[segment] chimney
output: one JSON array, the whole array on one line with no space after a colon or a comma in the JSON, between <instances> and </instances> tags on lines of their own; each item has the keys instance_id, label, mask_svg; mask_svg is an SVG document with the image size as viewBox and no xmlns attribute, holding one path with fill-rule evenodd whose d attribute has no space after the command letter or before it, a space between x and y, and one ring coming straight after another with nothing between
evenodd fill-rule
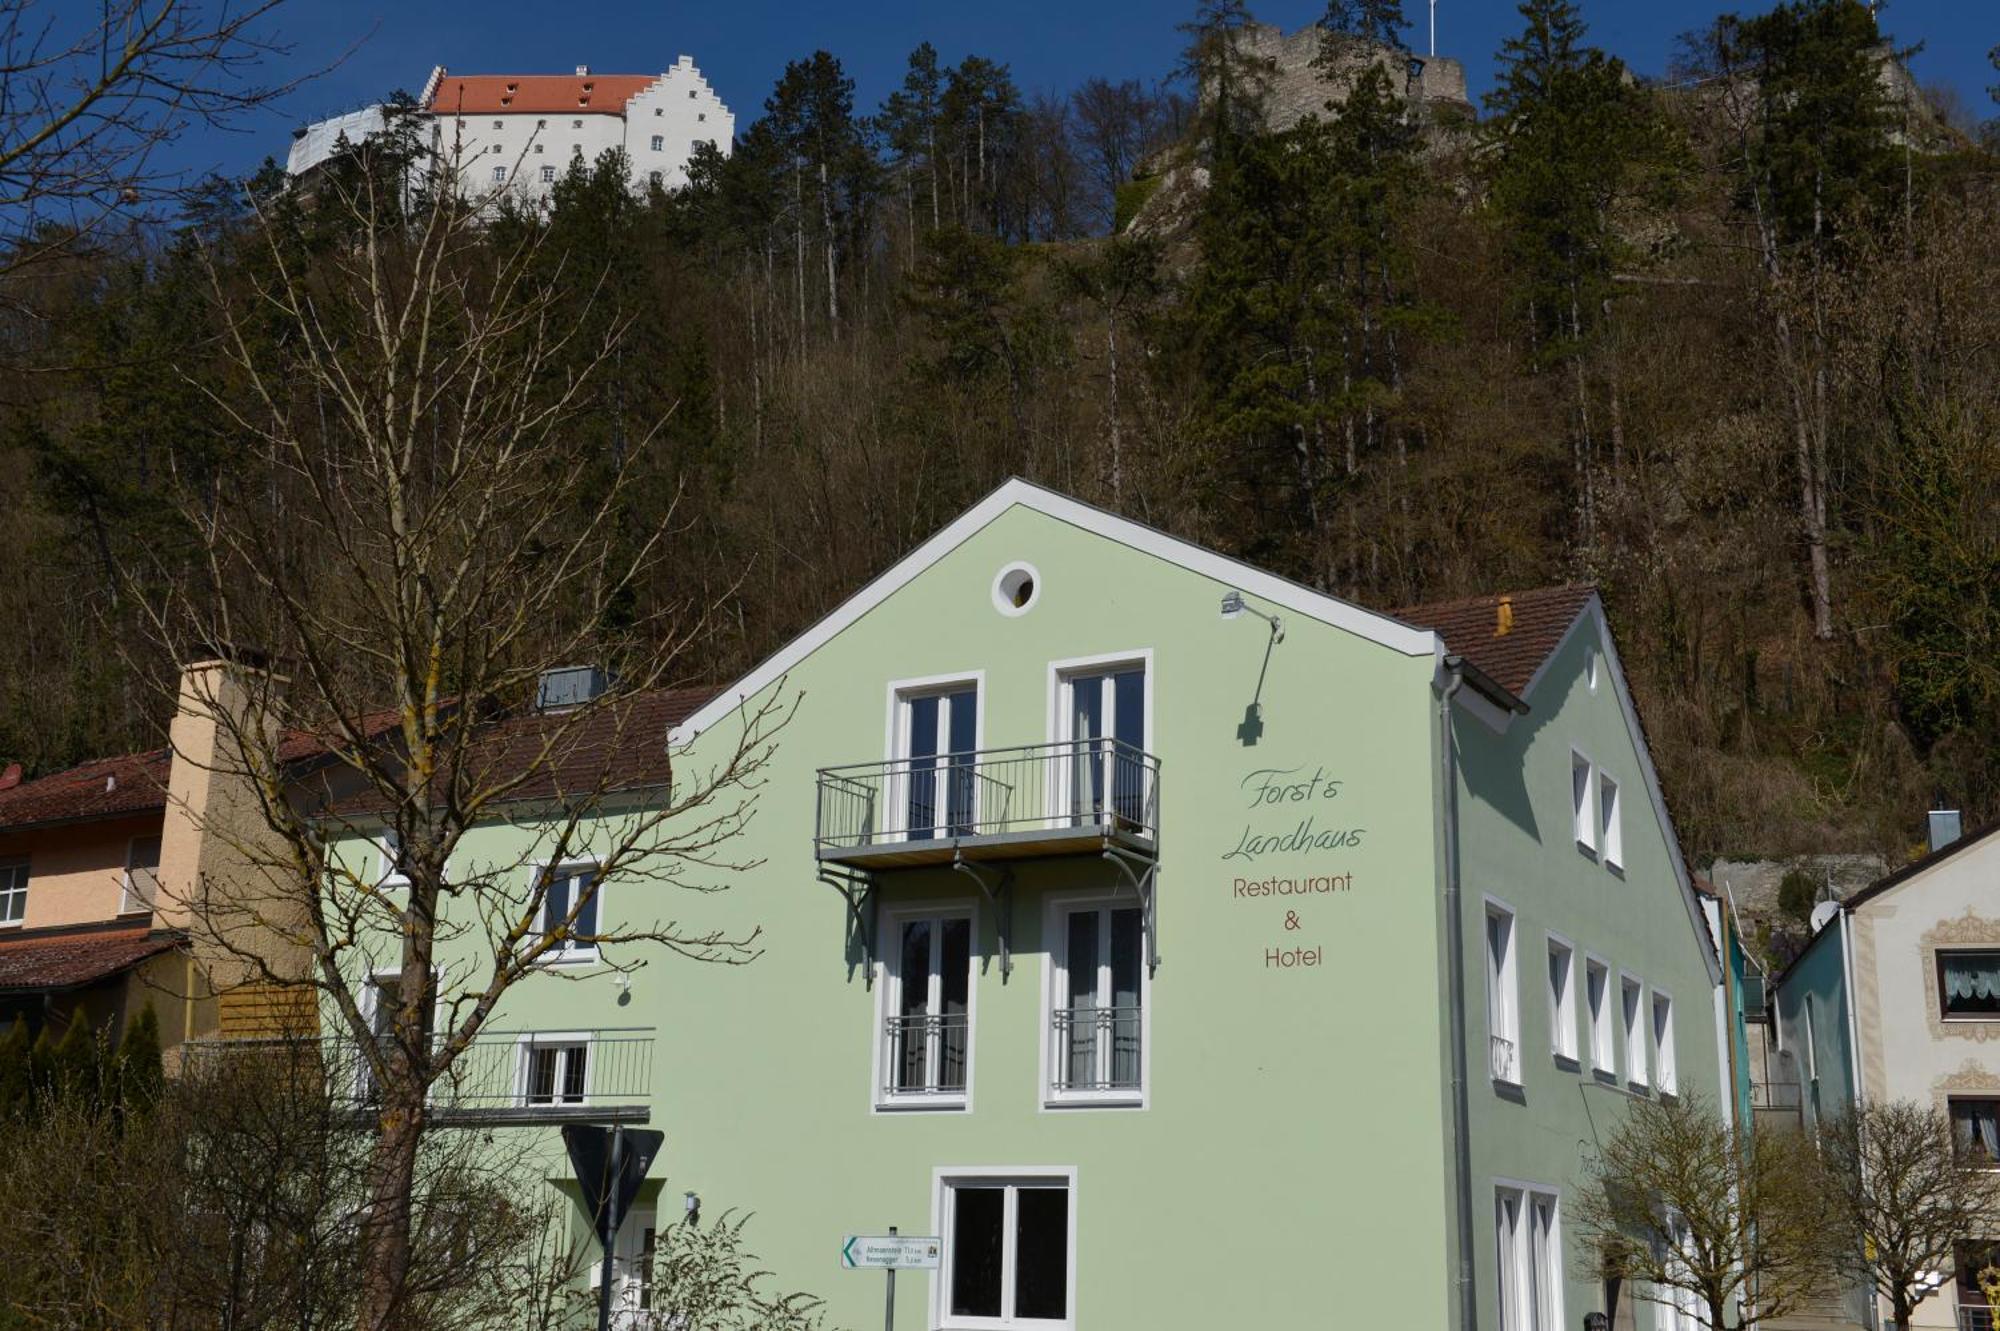
<instances>
[{"instance_id":1,"label":"chimney","mask_svg":"<svg viewBox=\"0 0 2000 1331\"><path fill-rule=\"evenodd\" d=\"M1496 626L1494 632L1495 637L1505 636L1511 633L1514 625L1513 595L1503 595L1499 599L1496 609Z\"/></svg>"},{"instance_id":2,"label":"chimney","mask_svg":"<svg viewBox=\"0 0 2000 1331\"><path fill-rule=\"evenodd\" d=\"M1929 850L1936 852L1959 840L1962 834L1962 815L1960 810L1932 810L1928 816Z\"/></svg>"}]
</instances>

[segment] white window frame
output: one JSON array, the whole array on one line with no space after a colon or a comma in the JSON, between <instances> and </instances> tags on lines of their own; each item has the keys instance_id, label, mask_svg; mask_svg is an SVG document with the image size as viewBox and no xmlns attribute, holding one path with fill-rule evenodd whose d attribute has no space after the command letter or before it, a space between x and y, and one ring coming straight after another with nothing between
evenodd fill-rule
<instances>
[{"instance_id":1,"label":"white window frame","mask_svg":"<svg viewBox=\"0 0 2000 1331\"><path fill-rule=\"evenodd\" d=\"M1624 1039L1625 1080L1630 1087L1644 1089L1650 1086L1649 1056L1651 1017L1645 1000L1646 986L1641 978L1621 971L1619 978L1619 1011ZM1633 994L1637 995L1636 1001L1628 1004L1627 997Z\"/></svg>"},{"instance_id":2,"label":"white window frame","mask_svg":"<svg viewBox=\"0 0 2000 1331\"><path fill-rule=\"evenodd\" d=\"M1027 1166L1023 1167L939 1167L933 1171L931 1232L940 1236L943 1248L942 1261L931 1282L930 1326L941 1331L1008 1331L1012 1328L1025 1328L1029 1331L1061 1331L1075 1326L1077 1302L1078 1170L1073 1166ZM1059 1181L1067 1193L1066 1239L1067 1243L1066 1314L1062 1319L1020 1319L1005 1315L1012 1303L1015 1270L1013 1248L1015 1194L1011 1188L1023 1185L1047 1187ZM949 1294L952 1276L954 1208L948 1203L952 1189L959 1187L1010 1187L1003 1223L1003 1256L1001 1278L1003 1316L996 1318L952 1316L949 1311Z\"/></svg>"},{"instance_id":3,"label":"white window frame","mask_svg":"<svg viewBox=\"0 0 2000 1331\"><path fill-rule=\"evenodd\" d=\"M1495 1256L1499 1331L1563 1331L1566 1269L1563 1257L1560 1188L1512 1179L1494 1179ZM1502 1223L1503 1205L1513 1202L1514 1224L1510 1227ZM1547 1214L1542 1247L1537 1251L1537 1221Z\"/></svg>"},{"instance_id":4,"label":"white window frame","mask_svg":"<svg viewBox=\"0 0 2000 1331\"><path fill-rule=\"evenodd\" d=\"M656 134L650 137L650 150L656 152L664 151L664 135Z\"/></svg>"},{"instance_id":5,"label":"white window frame","mask_svg":"<svg viewBox=\"0 0 2000 1331\"><path fill-rule=\"evenodd\" d=\"M1148 1107L1151 1083L1150 1064L1152 1049L1152 977L1142 952L1140 972L1140 1084L1137 1090L1058 1091L1053 1084L1054 1059L1053 1014L1058 998L1067 994L1067 916L1079 910L1140 907L1141 903L1129 892L1090 890L1049 892L1044 904L1043 930L1045 963L1042 967L1039 1052L1040 1066L1040 1105L1045 1110L1068 1110L1080 1108L1141 1109ZM1101 931L1101 956L1108 956L1109 930ZM1106 960L1100 960L1100 985L1105 981Z\"/></svg>"},{"instance_id":6,"label":"white window frame","mask_svg":"<svg viewBox=\"0 0 2000 1331\"><path fill-rule=\"evenodd\" d=\"M503 165L497 165L492 168L492 184L504 184L507 179L507 168ZM494 151L498 152L500 148L496 147Z\"/></svg>"},{"instance_id":7,"label":"white window frame","mask_svg":"<svg viewBox=\"0 0 2000 1331\"><path fill-rule=\"evenodd\" d=\"M513 1104L525 1108L568 1108L588 1106L593 1103L593 1083L597 1069L594 1035L588 1031L539 1031L522 1034L517 1040L516 1071ZM535 1049L552 1047L558 1049L581 1048L584 1059L583 1095L577 1100L563 1100L559 1091L547 1102L531 1103L529 1099L532 1055Z\"/></svg>"},{"instance_id":8,"label":"white window frame","mask_svg":"<svg viewBox=\"0 0 2000 1331\"><path fill-rule=\"evenodd\" d=\"M408 886L408 877L399 871L395 862L397 857L394 848L398 835L394 828L383 828L370 841L371 848L376 858L376 886L378 890L389 890Z\"/></svg>"},{"instance_id":9,"label":"white window frame","mask_svg":"<svg viewBox=\"0 0 2000 1331\"><path fill-rule=\"evenodd\" d=\"M400 965L370 966L363 976L359 1006L364 1024L370 1031L374 1031L381 987L378 981L399 977L402 973ZM433 1042L440 1038L439 1021L445 1011L444 968L433 964ZM352 1093L357 1102L364 1099L370 1072L365 1056L357 1048ZM441 1079L425 1092L427 1104L446 1079Z\"/></svg>"},{"instance_id":10,"label":"white window frame","mask_svg":"<svg viewBox=\"0 0 2000 1331\"><path fill-rule=\"evenodd\" d=\"M888 683L884 757L892 776L884 783L886 807L882 817L882 828L901 828L892 838L884 831L881 839L909 840L914 829L908 827L907 778L895 765L909 760L909 703L920 698L949 694L969 686L974 690L974 752L984 749L987 696L986 671L981 669L893 680ZM974 779L972 816L976 825L980 815L980 782ZM945 753L948 740L941 732L940 751ZM940 716L941 729L948 729L948 723Z\"/></svg>"},{"instance_id":11,"label":"white window frame","mask_svg":"<svg viewBox=\"0 0 2000 1331\"><path fill-rule=\"evenodd\" d=\"M883 940L877 962L875 1018L871 1031L869 1103L874 1111L904 1114L929 1111L966 1112L972 1108L977 1042L977 1009L981 952L978 901L971 898L940 898L880 905L877 914L877 937ZM900 973L902 925L917 919L940 920L962 918L969 921L966 1033L966 1071L963 1091L946 1093L893 1092L889 1088L887 1020L899 1011L902 979ZM941 979L941 936L934 930L932 947L940 966L926 980ZM928 1005L936 1008L941 1000L934 987Z\"/></svg>"},{"instance_id":12,"label":"white window frame","mask_svg":"<svg viewBox=\"0 0 2000 1331\"><path fill-rule=\"evenodd\" d=\"M550 184L554 182L556 173L554 165L543 164L540 169L540 179L543 184Z\"/></svg>"},{"instance_id":13,"label":"white window frame","mask_svg":"<svg viewBox=\"0 0 2000 1331\"><path fill-rule=\"evenodd\" d=\"M1153 754L1155 733L1154 712L1158 688L1153 648L1148 646L1134 649L1049 661L1047 680L1047 737L1050 744L1066 743L1073 739L1073 709L1066 704L1071 681L1074 677L1114 671L1122 667L1142 670L1144 677L1141 750ZM1066 821L1071 803L1069 784L1070 764L1059 764L1059 778L1048 782L1049 817L1053 826ZM1036 598L1040 596L1041 583L1038 575Z\"/></svg>"},{"instance_id":14,"label":"white window frame","mask_svg":"<svg viewBox=\"0 0 2000 1331\"><path fill-rule=\"evenodd\" d=\"M601 874L600 860L595 855L581 855L550 862L537 862L529 865L531 892L543 891L537 907L536 928L529 937L537 943L544 936L547 919L548 897L542 886L543 880L550 875L561 875L573 878L582 873ZM581 944L572 939L542 955L535 965L545 967L589 966L602 962L601 943ZM605 932L606 917L607 883L600 879L594 892L598 936Z\"/></svg>"},{"instance_id":15,"label":"white window frame","mask_svg":"<svg viewBox=\"0 0 2000 1331\"><path fill-rule=\"evenodd\" d=\"M1485 895L1480 944L1485 961L1489 1039L1489 1072L1494 1082L1514 1086L1522 1085L1522 1073L1518 968L1519 942L1519 922L1517 914L1505 901ZM1505 956L1495 961L1490 930L1495 919L1506 920Z\"/></svg>"},{"instance_id":16,"label":"white window frame","mask_svg":"<svg viewBox=\"0 0 2000 1331\"><path fill-rule=\"evenodd\" d=\"M21 856L0 858L0 874L9 874L10 884L0 890L0 903L11 903L14 913L10 916L0 916L0 929L21 928L25 919L31 875L29 857Z\"/></svg>"},{"instance_id":17,"label":"white window frame","mask_svg":"<svg viewBox=\"0 0 2000 1331\"><path fill-rule=\"evenodd\" d=\"M136 898L133 889L134 853L137 845L144 840L161 844L163 851L163 836L157 833L150 836L129 838L126 850L125 865L121 875L121 897L119 911L120 915L150 913L158 908L157 896L159 885L159 859L153 865L155 900L148 902Z\"/></svg>"},{"instance_id":18,"label":"white window frame","mask_svg":"<svg viewBox=\"0 0 2000 1331\"><path fill-rule=\"evenodd\" d=\"M1570 752L1570 789L1573 835L1579 849L1593 858L1597 855L1597 835L1598 829L1596 809L1597 773L1594 763L1579 750L1572 748Z\"/></svg>"},{"instance_id":19,"label":"white window frame","mask_svg":"<svg viewBox=\"0 0 2000 1331\"><path fill-rule=\"evenodd\" d=\"M1555 991L1555 973L1552 967L1548 973L1548 986L1551 1053L1558 1060L1579 1066L1577 985L1578 981L1577 951L1571 941L1551 931L1546 937L1548 959L1552 964L1560 951L1562 984L1561 993Z\"/></svg>"},{"instance_id":20,"label":"white window frame","mask_svg":"<svg viewBox=\"0 0 2000 1331\"><path fill-rule=\"evenodd\" d=\"M1624 863L1622 836L1622 797L1621 786L1617 779L1599 770L1597 777L1598 816L1600 821L1600 857L1603 864L1614 870L1622 870Z\"/></svg>"},{"instance_id":21,"label":"white window frame","mask_svg":"<svg viewBox=\"0 0 2000 1331\"><path fill-rule=\"evenodd\" d=\"M1653 1079L1657 1090L1663 1095L1678 1095L1677 1060L1673 997L1669 991L1656 986L1651 989L1648 1005L1648 1027L1654 1050ZM1660 1021L1664 1010L1665 1022Z\"/></svg>"},{"instance_id":22,"label":"white window frame","mask_svg":"<svg viewBox=\"0 0 2000 1331\"><path fill-rule=\"evenodd\" d=\"M1617 1074L1615 1014L1611 1004L1618 998L1614 991L1616 972L1606 959L1586 953L1584 973L1584 1002L1590 1037L1589 1043L1590 1065L1593 1072L1603 1074L1615 1080ZM1593 972L1604 977L1600 1003L1593 1008L1590 1003L1590 978Z\"/></svg>"}]
</instances>

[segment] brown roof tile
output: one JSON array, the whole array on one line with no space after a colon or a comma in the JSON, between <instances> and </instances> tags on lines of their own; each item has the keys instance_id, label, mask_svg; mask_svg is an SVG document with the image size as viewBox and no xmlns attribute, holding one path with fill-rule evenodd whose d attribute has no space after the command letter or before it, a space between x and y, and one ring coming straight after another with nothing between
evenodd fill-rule
<instances>
[{"instance_id":1,"label":"brown roof tile","mask_svg":"<svg viewBox=\"0 0 2000 1331\"><path fill-rule=\"evenodd\" d=\"M1597 592L1588 584L1571 584L1425 604L1390 611L1393 616L1415 626L1436 630L1444 640L1448 651L1465 657L1478 670L1518 697Z\"/></svg>"},{"instance_id":2,"label":"brown roof tile","mask_svg":"<svg viewBox=\"0 0 2000 1331\"><path fill-rule=\"evenodd\" d=\"M630 99L661 79L662 75L482 75L460 76L447 74L440 82L425 110L441 115L541 114L622 114Z\"/></svg>"},{"instance_id":3,"label":"brown roof tile","mask_svg":"<svg viewBox=\"0 0 2000 1331\"><path fill-rule=\"evenodd\" d=\"M0 829L128 815L164 809L170 751L160 749L91 760L75 767L0 790Z\"/></svg>"},{"instance_id":4,"label":"brown roof tile","mask_svg":"<svg viewBox=\"0 0 2000 1331\"><path fill-rule=\"evenodd\" d=\"M78 931L0 940L0 992L39 992L67 990L89 985L124 971L153 956L177 948L181 941L178 935L138 928L109 931Z\"/></svg>"}]
</instances>

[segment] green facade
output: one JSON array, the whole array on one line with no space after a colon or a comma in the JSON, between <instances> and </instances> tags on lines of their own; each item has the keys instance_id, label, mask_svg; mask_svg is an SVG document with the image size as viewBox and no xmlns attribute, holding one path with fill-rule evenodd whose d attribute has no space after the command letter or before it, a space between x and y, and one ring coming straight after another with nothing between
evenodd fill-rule
<instances>
[{"instance_id":1,"label":"green facade","mask_svg":"<svg viewBox=\"0 0 2000 1331\"><path fill-rule=\"evenodd\" d=\"M600 903L608 921L676 920L689 931L759 932L760 956L743 967L704 965L658 951L625 983L601 966L532 977L509 994L493 1025L504 1029L653 1031L649 1124L664 1131L661 1224L677 1219L682 1191L698 1192L704 1214L754 1211L749 1240L781 1284L826 1298L830 1325L872 1327L882 1319L883 1276L838 1268L843 1235L940 1232L941 1173L1062 1171L1073 1192L1068 1324L1096 1331L1202 1325L1455 1326L1451 1059L1446 992L1437 641L1014 483L864 597L826 623L765 693L795 704L736 857L757 867L710 877L714 895L609 881ZM998 903L949 865L881 870L872 879L878 918L917 901L973 910L968 1086L960 1108L882 1107L883 1002L838 890L821 879L814 846L819 769L882 761L893 739L894 681L976 678L982 750L1048 743L1059 724L1062 661L1143 662L1149 715L1143 747L1158 759L1157 969L1145 985L1141 1103L1060 1105L1046 1094L1050 904L1078 892L1130 907L1138 899L1114 865L1094 854L1012 860L1011 975L1001 973ZM1498 731L1458 705L1475 1267L1481 1326L1498 1329L1494 1181L1576 1188L1582 1147L1613 1124L1626 1095L1550 1057L1543 934L1551 929L1674 996L1679 1083L1714 1097L1719 1083L1711 971L1602 646L1597 689L1585 683L1598 621L1589 612L1530 693L1528 710ZM1490 1078L1484 926L1488 894L1516 912L1521 1085L1499 1086ZM1572 745L1624 775L1624 870L1616 873L1576 849L1568 804ZM904 1329L966 1324L946 1316L938 1276L902 1276L895 1323ZM716 761L733 742L737 716L722 713L687 741L680 770ZM1022 562L1037 572L1026 613L1002 613L995 579ZM465 855L508 861L527 830L495 826L468 840ZM1279 643L1258 618L1218 612L1233 587L1284 624ZM1602 1296L1570 1278L1559 1325L1574 1327ZM548 1138L547 1179L567 1174L554 1128L519 1128ZM1252 700L1261 704L1261 734L1243 731ZM445 974L477 973L469 956Z\"/></svg>"}]
</instances>

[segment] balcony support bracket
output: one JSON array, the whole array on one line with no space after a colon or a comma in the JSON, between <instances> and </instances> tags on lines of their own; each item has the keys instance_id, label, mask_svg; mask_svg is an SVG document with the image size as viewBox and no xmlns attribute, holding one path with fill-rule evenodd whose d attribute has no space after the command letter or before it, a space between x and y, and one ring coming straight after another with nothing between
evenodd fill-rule
<instances>
[{"instance_id":1,"label":"balcony support bracket","mask_svg":"<svg viewBox=\"0 0 2000 1331\"><path fill-rule=\"evenodd\" d=\"M972 878L996 910L996 933L1000 962L1001 977L1003 985L1012 973L1011 942L1015 874L1011 865L1003 865L996 874L967 860L960 849L955 849L952 868Z\"/></svg>"},{"instance_id":2,"label":"balcony support bracket","mask_svg":"<svg viewBox=\"0 0 2000 1331\"><path fill-rule=\"evenodd\" d=\"M1140 903L1146 948L1146 961L1149 977L1156 974L1160 961L1157 943L1156 896L1157 857L1139 854L1112 844L1108 840L1101 855L1120 870Z\"/></svg>"},{"instance_id":3,"label":"balcony support bracket","mask_svg":"<svg viewBox=\"0 0 2000 1331\"><path fill-rule=\"evenodd\" d=\"M819 881L826 883L840 892L846 903L848 914L848 941L850 949L859 950L863 963L865 989L872 991L877 956L876 913L871 908L876 890L874 876L864 871L848 870L822 865L818 874Z\"/></svg>"}]
</instances>

